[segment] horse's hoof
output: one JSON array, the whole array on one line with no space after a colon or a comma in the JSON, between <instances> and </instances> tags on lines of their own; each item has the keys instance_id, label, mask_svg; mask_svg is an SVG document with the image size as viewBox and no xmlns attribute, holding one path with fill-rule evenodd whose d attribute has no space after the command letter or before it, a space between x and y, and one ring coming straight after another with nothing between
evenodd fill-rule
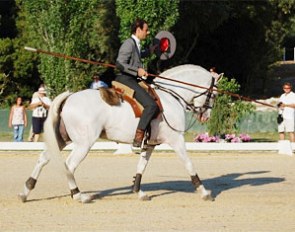
<instances>
[{"instance_id":1,"label":"horse's hoof","mask_svg":"<svg viewBox=\"0 0 295 232\"><path fill-rule=\"evenodd\" d=\"M27 196L25 194L21 193L20 194L19 192L18 197L21 201L21 202L25 203L27 200Z\"/></svg>"},{"instance_id":2,"label":"horse's hoof","mask_svg":"<svg viewBox=\"0 0 295 232\"><path fill-rule=\"evenodd\" d=\"M207 194L202 195L202 199L205 201L212 201L216 200L212 197L211 193L207 193Z\"/></svg>"},{"instance_id":3,"label":"horse's hoof","mask_svg":"<svg viewBox=\"0 0 295 232\"><path fill-rule=\"evenodd\" d=\"M147 195L143 196L139 198L141 201L149 201L152 199Z\"/></svg>"},{"instance_id":4,"label":"horse's hoof","mask_svg":"<svg viewBox=\"0 0 295 232\"><path fill-rule=\"evenodd\" d=\"M94 198L94 196L90 195L81 195L81 200L80 198L81 202L81 203L85 204L83 203L88 203L92 202L92 201Z\"/></svg>"},{"instance_id":5,"label":"horse's hoof","mask_svg":"<svg viewBox=\"0 0 295 232\"><path fill-rule=\"evenodd\" d=\"M149 201L152 199L142 191L140 190L138 194L139 195L139 199L142 201Z\"/></svg>"}]
</instances>

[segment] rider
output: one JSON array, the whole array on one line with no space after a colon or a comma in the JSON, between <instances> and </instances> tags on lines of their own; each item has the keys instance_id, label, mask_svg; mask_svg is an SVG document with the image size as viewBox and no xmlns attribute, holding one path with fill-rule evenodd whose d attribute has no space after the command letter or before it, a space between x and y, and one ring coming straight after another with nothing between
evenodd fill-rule
<instances>
[{"instance_id":1,"label":"rider","mask_svg":"<svg viewBox=\"0 0 295 232\"><path fill-rule=\"evenodd\" d=\"M148 49L141 52L140 41L146 39L147 35L149 34L148 25L146 21L142 19L136 19L134 23L131 26L131 37L124 41L119 50L118 56L116 62L116 67L120 70L120 74L116 77L116 81L126 85L135 91L135 98L144 108L143 112L138 124L135 136L133 143L133 147L141 147L144 136L145 131L149 125L154 116L159 113L159 109L155 101L138 83L141 77L147 77L147 71L143 67L141 59L147 56L152 52Z\"/></svg>"}]
</instances>

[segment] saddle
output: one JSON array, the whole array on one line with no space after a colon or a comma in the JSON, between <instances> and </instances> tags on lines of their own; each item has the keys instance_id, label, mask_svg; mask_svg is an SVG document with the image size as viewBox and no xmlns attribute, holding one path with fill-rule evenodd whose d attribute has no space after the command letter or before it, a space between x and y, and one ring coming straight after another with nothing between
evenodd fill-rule
<instances>
[{"instance_id":1,"label":"saddle","mask_svg":"<svg viewBox=\"0 0 295 232\"><path fill-rule=\"evenodd\" d=\"M134 98L134 90L123 84L116 81L112 81L112 88L107 89L105 88L101 88L100 91L103 100L105 100L108 104L113 105L119 105L120 103L120 99L129 103L134 111L135 117L141 117L143 109L144 109L142 105ZM160 99L157 94L155 90L149 85L142 81L138 84L147 91L153 98L157 104L162 113L163 109Z\"/></svg>"}]
</instances>

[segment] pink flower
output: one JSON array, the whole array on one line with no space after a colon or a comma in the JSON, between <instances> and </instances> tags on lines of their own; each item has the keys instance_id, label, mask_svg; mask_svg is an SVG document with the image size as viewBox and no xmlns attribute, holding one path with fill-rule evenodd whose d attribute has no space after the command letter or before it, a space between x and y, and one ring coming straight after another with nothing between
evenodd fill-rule
<instances>
[{"instance_id":1,"label":"pink flower","mask_svg":"<svg viewBox=\"0 0 295 232\"><path fill-rule=\"evenodd\" d=\"M232 138L230 142L235 143L241 142L241 139L239 137L235 137L233 138Z\"/></svg>"},{"instance_id":2,"label":"pink flower","mask_svg":"<svg viewBox=\"0 0 295 232\"><path fill-rule=\"evenodd\" d=\"M252 140L248 134L241 134L238 136L237 136L234 134L226 134L225 137L224 141L227 142L237 143L240 142L248 142ZM209 136L209 134L208 133L205 133L197 135L194 139L195 142L220 142L220 138L217 136Z\"/></svg>"},{"instance_id":3,"label":"pink flower","mask_svg":"<svg viewBox=\"0 0 295 232\"><path fill-rule=\"evenodd\" d=\"M196 142L219 142L219 137L215 136L217 137L213 136L209 136L208 133L203 133L205 134L200 134L193 140Z\"/></svg>"},{"instance_id":4,"label":"pink flower","mask_svg":"<svg viewBox=\"0 0 295 232\"><path fill-rule=\"evenodd\" d=\"M247 134L240 134L239 138L240 138L242 142L247 142L251 141L251 139L249 135Z\"/></svg>"},{"instance_id":5,"label":"pink flower","mask_svg":"<svg viewBox=\"0 0 295 232\"><path fill-rule=\"evenodd\" d=\"M229 142L233 141L231 140L235 138L235 134L226 134L225 137L225 141Z\"/></svg>"}]
</instances>

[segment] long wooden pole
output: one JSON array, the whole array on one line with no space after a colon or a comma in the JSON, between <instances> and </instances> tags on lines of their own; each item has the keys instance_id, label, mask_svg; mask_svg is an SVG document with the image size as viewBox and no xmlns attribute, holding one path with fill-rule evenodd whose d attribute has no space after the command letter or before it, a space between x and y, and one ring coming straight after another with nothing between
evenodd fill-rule
<instances>
[{"instance_id":1,"label":"long wooden pole","mask_svg":"<svg viewBox=\"0 0 295 232\"><path fill-rule=\"evenodd\" d=\"M247 97L241 96L241 95L226 91L222 90L219 90L215 88L210 88L189 83L172 79L158 75L154 74L148 73L148 76L156 77L162 79L163 79L182 84L212 91L216 91L216 92L228 95L247 101L252 102L274 108L276 108L277 107L267 103L266 103ZM37 53L41 53L57 57L62 57L60 58L68 59L90 64L99 65L107 67L116 68L116 66L115 65L101 62L94 61L86 59L83 59L59 53L33 48L29 47L25 47L25 50Z\"/></svg>"}]
</instances>

